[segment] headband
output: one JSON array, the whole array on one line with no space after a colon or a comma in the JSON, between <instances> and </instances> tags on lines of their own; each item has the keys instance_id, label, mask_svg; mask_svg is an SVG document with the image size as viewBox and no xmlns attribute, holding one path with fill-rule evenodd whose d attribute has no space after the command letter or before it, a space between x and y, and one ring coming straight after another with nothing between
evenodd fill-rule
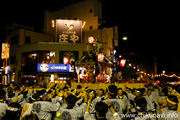
<instances>
[{"instance_id":1,"label":"headband","mask_svg":"<svg viewBox=\"0 0 180 120\"><path fill-rule=\"evenodd\" d=\"M92 93L94 94L94 91L90 91L92 92L89 92L89 94L93 94Z\"/></svg>"},{"instance_id":2,"label":"headband","mask_svg":"<svg viewBox=\"0 0 180 120\"><path fill-rule=\"evenodd\" d=\"M139 106L135 103L134 104L139 111L141 111L141 107Z\"/></svg>"},{"instance_id":3,"label":"headband","mask_svg":"<svg viewBox=\"0 0 180 120\"><path fill-rule=\"evenodd\" d=\"M20 109L13 107L9 107L8 105L7 110L12 111L18 111Z\"/></svg>"},{"instance_id":4,"label":"headband","mask_svg":"<svg viewBox=\"0 0 180 120\"><path fill-rule=\"evenodd\" d=\"M39 96L40 98L44 97L47 93L46 91L45 93Z\"/></svg>"},{"instance_id":5,"label":"headband","mask_svg":"<svg viewBox=\"0 0 180 120\"><path fill-rule=\"evenodd\" d=\"M135 90L135 92L137 92L141 93L141 91L139 90Z\"/></svg>"},{"instance_id":6,"label":"headband","mask_svg":"<svg viewBox=\"0 0 180 120\"><path fill-rule=\"evenodd\" d=\"M31 98L31 99L35 101L37 100L32 97Z\"/></svg>"},{"instance_id":7,"label":"headband","mask_svg":"<svg viewBox=\"0 0 180 120\"><path fill-rule=\"evenodd\" d=\"M167 101L172 104L174 105L178 104L172 101L167 98Z\"/></svg>"}]
</instances>

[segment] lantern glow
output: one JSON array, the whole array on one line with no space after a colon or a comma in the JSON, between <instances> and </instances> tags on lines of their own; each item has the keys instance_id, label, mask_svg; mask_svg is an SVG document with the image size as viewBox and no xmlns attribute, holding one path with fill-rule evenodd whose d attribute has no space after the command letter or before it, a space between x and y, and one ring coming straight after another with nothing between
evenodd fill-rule
<instances>
[{"instance_id":1,"label":"lantern glow","mask_svg":"<svg viewBox=\"0 0 180 120\"><path fill-rule=\"evenodd\" d=\"M69 62L69 58L68 57L64 57L63 60L63 62L66 66Z\"/></svg>"},{"instance_id":2,"label":"lantern glow","mask_svg":"<svg viewBox=\"0 0 180 120\"><path fill-rule=\"evenodd\" d=\"M88 39L89 44L94 44L94 37L93 36L89 36Z\"/></svg>"},{"instance_id":3,"label":"lantern glow","mask_svg":"<svg viewBox=\"0 0 180 120\"><path fill-rule=\"evenodd\" d=\"M103 53L99 53L98 56L98 62L103 62L104 60L104 54Z\"/></svg>"},{"instance_id":4,"label":"lantern glow","mask_svg":"<svg viewBox=\"0 0 180 120\"><path fill-rule=\"evenodd\" d=\"M120 66L123 67L125 66L126 60L127 59L121 59L120 62Z\"/></svg>"}]
</instances>

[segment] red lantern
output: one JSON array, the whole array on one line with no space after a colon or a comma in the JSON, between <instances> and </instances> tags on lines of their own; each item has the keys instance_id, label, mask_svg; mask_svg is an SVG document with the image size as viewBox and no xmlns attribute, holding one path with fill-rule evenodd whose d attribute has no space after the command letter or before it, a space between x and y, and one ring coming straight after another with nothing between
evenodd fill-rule
<instances>
[{"instance_id":1,"label":"red lantern","mask_svg":"<svg viewBox=\"0 0 180 120\"><path fill-rule=\"evenodd\" d=\"M98 62L103 62L104 60L104 54L103 53L99 53L98 56Z\"/></svg>"},{"instance_id":2,"label":"red lantern","mask_svg":"<svg viewBox=\"0 0 180 120\"><path fill-rule=\"evenodd\" d=\"M82 74L79 74L80 79L84 79L85 75L86 74L80 73Z\"/></svg>"},{"instance_id":3,"label":"red lantern","mask_svg":"<svg viewBox=\"0 0 180 120\"><path fill-rule=\"evenodd\" d=\"M123 67L125 66L126 60L127 59L121 59L120 62L120 66Z\"/></svg>"},{"instance_id":4,"label":"red lantern","mask_svg":"<svg viewBox=\"0 0 180 120\"><path fill-rule=\"evenodd\" d=\"M64 57L63 60L63 62L66 66L69 62L69 58L68 57Z\"/></svg>"},{"instance_id":5,"label":"red lantern","mask_svg":"<svg viewBox=\"0 0 180 120\"><path fill-rule=\"evenodd\" d=\"M93 36L89 36L88 39L89 44L94 44L94 37Z\"/></svg>"}]
</instances>

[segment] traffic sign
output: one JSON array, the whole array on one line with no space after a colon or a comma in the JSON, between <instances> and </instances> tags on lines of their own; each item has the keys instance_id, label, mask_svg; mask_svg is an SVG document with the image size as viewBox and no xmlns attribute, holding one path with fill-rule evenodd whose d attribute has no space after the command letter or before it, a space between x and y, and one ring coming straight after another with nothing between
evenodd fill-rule
<instances>
[{"instance_id":1,"label":"traffic sign","mask_svg":"<svg viewBox=\"0 0 180 120\"><path fill-rule=\"evenodd\" d=\"M120 76L119 75L118 80L122 80L122 76Z\"/></svg>"}]
</instances>

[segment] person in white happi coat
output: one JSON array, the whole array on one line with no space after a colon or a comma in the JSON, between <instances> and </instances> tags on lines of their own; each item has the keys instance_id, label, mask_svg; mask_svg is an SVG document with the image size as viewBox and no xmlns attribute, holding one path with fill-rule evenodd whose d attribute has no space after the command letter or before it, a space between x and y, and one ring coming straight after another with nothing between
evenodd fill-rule
<instances>
[{"instance_id":1,"label":"person in white happi coat","mask_svg":"<svg viewBox=\"0 0 180 120\"><path fill-rule=\"evenodd\" d=\"M135 105L136 113L134 113L135 118L133 119L138 120L156 120L155 116L154 118L152 117L150 116L152 116L147 110L147 102L145 98L141 96L139 96L134 99Z\"/></svg>"},{"instance_id":2,"label":"person in white happi coat","mask_svg":"<svg viewBox=\"0 0 180 120\"><path fill-rule=\"evenodd\" d=\"M72 95L68 95L66 99L67 104L63 104L57 112L57 113L61 113L61 116L63 120L77 120L82 119L85 112L86 106L87 108L87 102L86 104L87 99L86 96L84 102L80 105L78 105L76 104L77 100L76 96Z\"/></svg>"},{"instance_id":3,"label":"person in white happi coat","mask_svg":"<svg viewBox=\"0 0 180 120\"><path fill-rule=\"evenodd\" d=\"M125 109L123 109L123 113L125 113L129 111L130 107L130 103L127 97L125 97L127 96L123 94L123 92L122 88L118 88L117 95L116 97L122 101L125 106Z\"/></svg>"},{"instance_id":4,"label":"person in white happi coat","mask_svg":"<svg viewBox=\"0 0 180 120\"><path fill-rule=\"evenodd\" d=\"M162 118L160 119L165 120L180 120L180 112L177 112L178 104L179 102L176 96L172 95L169 95L166 100L167 100L167 107L163 109L162 114L163 115L165 116L161 116Z\"/></svg>"},{"instance_id":5,"label":"person in white happi coat","mask_svg":"<svg viewBox=\"0 0 180 120\"><path fill-rule=\"evenodd\" d=\"M121 116L123 113L123 111L126 107L124 103L123 104L122 100L116 98L117 94L117 86L113 85L109 85L108 88L108 92L106 93L105 100L103 100L104 102L109 101L111 102L111 105L117 114L121 117ZM109 120L113 117L113 115L111 111L109 109L106 115L106 118Z\"/></svg>"},{"instance_id":6,"label":"person in white happi coat","mask_svg":"<svg viewBox=\"0 0 180 120\"><path fill-rule=\"evenodd\" d=\"M2 117L5 116L6 112L6 110L8 106L5 102L5 95L6 93L1 87L0 92L0 120L1 120Z\"/></svg>"},{"instance_id":7,"label":"person in white happi coat","mask_svg":"<svg viewBox=\"0 0 180 120\"><path fill-rule=\"evenodd\" d=\"M56 112L58 111L60 107L60 103L59 102L55 103L47 101L46 101L45 97L47 92L45 91L47 90L42 90L38 93L40 94L36 96L38 97L34 99L39 100L37 99L41 100L41 101L37 101L33 103L32 109L32 113L37 115L39 119L51 120L52 118L52 112ZM45 101L42 101L43 99ZM40 95L40 99L39 98Z\"/></svg>"},{"instance_id":8,"label":"person in white happi coat","mask_svg":"<svg viewBox=\"0 0 180 120\"><path fill-rule=\"evenodd\" d=\"M147 110L153 112L157 111L156 110L156 109L160 109L159 106L159 105L156 98L152 93L152 91L153 90L149 89L148 88L147 93L145 96L142 97L146 97L145 98L147 102Z\"/></svg>"}]
</instances>

